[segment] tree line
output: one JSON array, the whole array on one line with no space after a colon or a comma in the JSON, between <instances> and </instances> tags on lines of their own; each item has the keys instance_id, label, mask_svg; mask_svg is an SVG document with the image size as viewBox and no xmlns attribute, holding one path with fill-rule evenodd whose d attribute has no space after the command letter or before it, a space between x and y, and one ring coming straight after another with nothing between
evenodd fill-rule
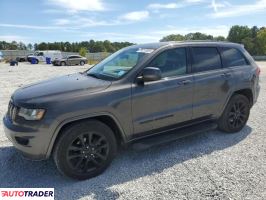
<instances>
[{"instance_id":1,"label":"tree line","mask_svg":"<svg viewBox=\"0 0 266 200\"><path fill-rule=\"evenodd\" d=\"M98 52L114 52L122 48L132 45L134 43L126 42L111 42L107 40L103 41L97 41L91 40L89 41L75 42L69 43L71 42L51 42L53 43L48 42L48 43L44 42L32 44L30 43L27 45L23 44L25 43L19 42L19 43L15 41L10 42L0 41L0 50L58 50L68 52L78 52L82 49L87 49L87 51L91 53Z\"/></svg>"},{"instance_id":2,"label":"tree line","mask_svg":"<svg viewBox=\"0 0 266 200\"><path fill-rule=\"evenodd\" d=\"M187 35L173 34L172 34L162 38L160 41L174 41L193 40L211 40L222 41L226 41L243 44L248 51L251 55L265 55L266 53L266 27L263 27L259 28L256 26L254 26L250 28L247 26L243 26L235 25L230 28L227 38L226 38L222 36L214 37L211 35L204 34L199 32L186 34Z\"/></svg>"},{"instance_id":3,"label":"tree line","mask_svg":"<svg viewBox=\"0 0 266 200\"><path fill-rule=\"evenodd\" d=\"M198 32L194 33L190 33L185 35L173 34L164 37L159 41L173 41L196 40L204 40L227 41L232 42L239 43L243 44L248 51L249 51L251 55L266 55L266 27L260 27L254 26L250 28L247 26L243 26L235 25L230 28L228 35L226 38L222 36L214 37L214 36ZM73 42L55 42L51 43L44 42L32 44L30 43L26 45L25 43L15 41L11 42L0 41L0 50L57 50L69 52L86 52L86 51L91 53L96 52L108 52L112 53L124 47L132 45L134 43L126 42L111 42L107 40L103 41L99 41L89 40L91 41Z\"/></svg>"}]
</instances>

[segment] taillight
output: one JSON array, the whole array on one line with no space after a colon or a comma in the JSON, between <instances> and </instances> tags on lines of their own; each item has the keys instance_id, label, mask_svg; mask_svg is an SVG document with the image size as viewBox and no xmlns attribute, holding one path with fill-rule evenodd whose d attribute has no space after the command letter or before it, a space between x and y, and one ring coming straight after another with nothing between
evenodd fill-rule
<instances>
[{"instance_id":1,"label":"taillight","mask_svg":"<svg viewBox=\"0 0 266 200\"><path fill-rule=\"evenodd\" d=\"M261 71L261 70L258 66L256 70L256 75L259 76Z\"/></svg>"}]
</instances>

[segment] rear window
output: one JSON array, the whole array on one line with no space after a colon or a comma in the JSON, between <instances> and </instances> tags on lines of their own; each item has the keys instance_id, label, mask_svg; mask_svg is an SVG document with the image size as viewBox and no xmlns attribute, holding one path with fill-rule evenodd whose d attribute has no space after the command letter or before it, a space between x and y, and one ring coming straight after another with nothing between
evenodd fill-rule
<instances>
[{"instance_id":1,"label":"rear window","mask_svg":"<svg viewBox=\"0 0 266 200\"><path fill-rule=\"evenodd\" d=\"M229 67L238 66L248 65L247 61L243 54L238 50L234 48L222 47L221 50L222 57L225 67Z\"/></svg>"},{"instance_id":2,"label":"rear window","mask_svg":"<svg viewBox=\"0 0 266 200\"><path fill-rule=\"evenodd\" d=\"M193 63L192 68L193 68L193 72L199 72L218 69L222 68L220 55L216 47L193 47L192 50L193 59Z\"/></svg>"}]
</instances>

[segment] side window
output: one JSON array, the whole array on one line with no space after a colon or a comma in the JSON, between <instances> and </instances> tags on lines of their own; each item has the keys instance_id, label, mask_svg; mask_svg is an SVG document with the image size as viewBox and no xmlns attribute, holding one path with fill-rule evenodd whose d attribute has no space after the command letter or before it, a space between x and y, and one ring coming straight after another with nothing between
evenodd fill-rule
<instances>
[{"instance_id":1,"label":"side window","mask_svg":"<svg viewBox=\"0 0 266 200\"><path fill-rule=\"evenodd\" d=\"M73 56L69 56L68 59L73 59L75 57Z\"/></svg>"},{"instance_id":2,"label":"side window","mask_svg":"<svg viewBox=\"0 0 266 200\"><path fill-rule=\"evenodd\" d=\"M234 48L232 48L222 47L221 50L222 57L225 67L229 67L238 66L248 65L248 64L245 58L240 51Z\"/></svg>"},{"instance_id":3,"label":"side window","mask_svg":"<svg viewBox=\"0 0 266 200\"><path fill-rule=\"evenodd\" d=\"M43 52L39 52L38 56L44 56Z\"/></svg>"},{"instance_id":4,"label":"side window","mask_svg":"<svg viewBox=\"0 0 266 200\"><path fill-rule=\"evenodd\" d=\"M175 48L177 49L173 49L167 50L163 52L156 57L154 59L150 64L149 66L152 67L156 67L160 69L162 73L162 77L168 77L186 74L187 69L187 65L186 50L185 48Z\"/></svg>"},{"instance_id":5,"label":"side window","mask_svg":"<svg viewBox=\"0 0 266 200\"><path fill-rule=\"evenodd\" d=\"M193 60L192 69L193 67L193 72L199 72L218 69L222 68L220 55L216 47L193 47L192 50Z\"/></svg>"}]
</instances>

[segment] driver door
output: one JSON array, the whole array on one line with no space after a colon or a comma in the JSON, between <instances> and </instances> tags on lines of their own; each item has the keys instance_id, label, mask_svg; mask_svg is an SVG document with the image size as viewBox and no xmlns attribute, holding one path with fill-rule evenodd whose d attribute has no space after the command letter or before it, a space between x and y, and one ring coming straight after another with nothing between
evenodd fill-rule
<instances>
[{"instance_id":1,"label":"driver door","mask_svg":"<svg viewBox=\"0 0 266 200\"><path fill-rule=\"evenodd\" d=\"M192 119L193 76L187 73L188 69L187 58L187 48L176 48L166 50L153 59L151 63L146 67L156 67L160 69L162 73L162 79L157 81L149 82L145 82L144 85L132 84L132 117L135 134L141 134L153 130L159 129L177 124Z\"/></svg>"},{"instance_id":2,"label":"driver door","mask_svg":"<svg viewBox=\"0 0 266 200\"><path fill-rule=\"evenodd\" d=\"M45 57L43 52L40 52L37 56L38 60L44 62L45 61Z\"/></svg>"}]
</instances>

